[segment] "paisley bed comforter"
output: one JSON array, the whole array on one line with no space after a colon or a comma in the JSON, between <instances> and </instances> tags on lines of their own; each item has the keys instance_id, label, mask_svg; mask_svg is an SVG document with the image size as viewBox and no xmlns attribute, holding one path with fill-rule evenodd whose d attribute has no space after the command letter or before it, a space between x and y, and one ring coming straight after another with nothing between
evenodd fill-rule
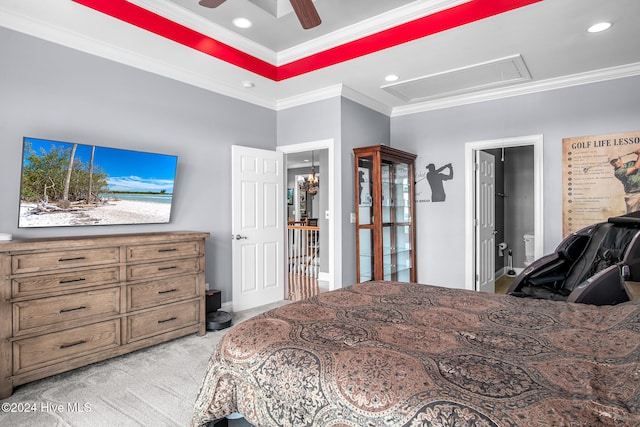
<instances>
[{"instance_id":1,"label":"paisley bed comforter","mask_svg":"<svg viewBox=\"0 0 640 427\"><path fill-rule=\"evenodd\" d=\"M288 304L237 325L225 335L211 360L195 405L192 426L199 426L238 411L254 426L561 426L640 425L640 305L636 301L605 307L527 299L407 283L371 282L321 294L305 301Z\"/></svg>"}]
</instances>

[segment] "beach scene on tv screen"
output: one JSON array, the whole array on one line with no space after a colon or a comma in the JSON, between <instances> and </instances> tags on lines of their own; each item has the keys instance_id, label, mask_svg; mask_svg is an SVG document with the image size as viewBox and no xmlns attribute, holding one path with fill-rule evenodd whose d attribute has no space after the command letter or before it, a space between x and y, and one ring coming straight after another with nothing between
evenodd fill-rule
<instances>
[{"instance_id":1,"label":"beach scene on tv screen","mask_svg":"<svg viewBox=\"0 0 640 427\"><path fill-rule=\"evenodd\" d=\"M177 156L33 138L24 138L18 227L39 227L168 223L170 219L177 160Z\"/></svg>"}]
</instances>

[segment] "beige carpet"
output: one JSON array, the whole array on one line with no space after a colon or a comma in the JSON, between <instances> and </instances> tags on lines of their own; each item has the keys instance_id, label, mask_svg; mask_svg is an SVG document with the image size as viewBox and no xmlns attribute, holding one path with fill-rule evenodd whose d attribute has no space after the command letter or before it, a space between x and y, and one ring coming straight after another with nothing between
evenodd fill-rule
<instances>
[{"instance_id":1,"label":"beige carpet","mask_svg":"<svg viewBox=\"0 0 640 427\"><path fill-rule=\"evenodd\" d=\"M148 426L189 426L193 406L210 356L221 338L229 329L210 332L203 337L191 335L149 348L38 381L16 387L12 396L1 401L0 426L32 427L75 426L79 427ZM255 310L233 314L234 325L263 311L287 303L283 302Z\"/></svg>"}]
</instances>

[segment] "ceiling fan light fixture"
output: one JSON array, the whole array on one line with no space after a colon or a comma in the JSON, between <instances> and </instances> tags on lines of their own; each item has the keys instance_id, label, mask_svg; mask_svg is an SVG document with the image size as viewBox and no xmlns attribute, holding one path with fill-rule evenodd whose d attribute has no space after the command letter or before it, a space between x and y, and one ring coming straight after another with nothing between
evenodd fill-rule
<instances>
[{"instance_id":1,"label":"ceiling fan light fixture","mask_svg":"<svg viewBox=\"0 0 640 427\"><path fill-rule=\"evenodd\" d=\"M244 29L249 28L253 25L251 21L248 19L243 17L240 17L233 19L232 23L237 27L239 28L243 28Z\"/></svg>"},{"instance_id":2,"label":"ceiling fan light fixture","mask_svg":"<svg viewBox=\"0 0 640 427\"><path fill-rule=\"evenodd\" d=\"M200 0L199 3L201 6L211 8L215 8L219 6L227 0Z\"/></svg>"},{"instance_id":3,"label":"ceiling fan light fixture","mask_svg":"<svg viewBox=\"0 0 640 427\"><path fill-rule=\"evenodd\" d=\"M386 76L385 76L384 80L388 82L393 82L398 80L399 78L399 76L395 74L390 74Z\"/></svg>"},{"instance_id":4,"label":"ceiling fan light fixture","mask_svg":"<svg viewBox=\"0 0 640 427\"><path fill-rule=\"evenodd\" d=\"M599 22L589 27L587 31L591 33L596 33L604 31L609 29L612 25L610 22Z\"/></svg>"},{"instance_id":5,"label":"ceiling fan light fixture","mask_svg":"<svg viewBox=\"0 0 640 427\"><path fill-rule=\"evenodd\" d=\"M321 24L321 20L313 2L313 0L289 0L303 28L304 29L308 29L313 28Z\"/></svg>"}]
</instances>

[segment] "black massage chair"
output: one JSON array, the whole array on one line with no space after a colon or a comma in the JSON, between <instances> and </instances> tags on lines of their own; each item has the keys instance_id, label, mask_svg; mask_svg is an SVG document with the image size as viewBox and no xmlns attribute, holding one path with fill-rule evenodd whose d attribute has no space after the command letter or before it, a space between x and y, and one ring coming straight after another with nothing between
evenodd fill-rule
<instances>
[{"instance_id":1,"label":"black massage chair","mask_svg":"<svg viewBox=\"0 0 640 427\"><path fill-rule=\"evenodd\" d=\"M558 246L555 252L536 260L519 274L506 292L510 295L599 305L612 305L629 300L624 288L624 281L640 281L640 211L621 216L609 218L607 222L599 223L584 228L566 237Z\"/></svg>"}]
</instances>

